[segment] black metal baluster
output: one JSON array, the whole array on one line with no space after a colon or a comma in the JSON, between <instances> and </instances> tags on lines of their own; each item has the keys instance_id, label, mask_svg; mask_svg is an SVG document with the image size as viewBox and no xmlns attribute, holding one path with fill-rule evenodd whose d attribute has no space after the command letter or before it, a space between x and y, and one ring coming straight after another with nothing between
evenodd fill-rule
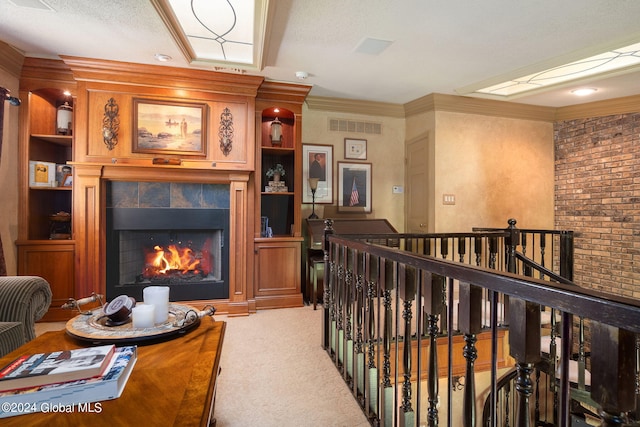
<instances>
[{"instance_id":1,"label":"black metal baluster","mask_svg":"<svg viewBox=\"0 0 640 427\"><path fill-rule=\"evenodd\" d=\"M494 269L496 269L496 261L498 250L498 238L496 237L489 237L489 268Z\"/></svg>"},{"instance_id":2,"label":"black metal baluster","mask_svg":"<svg viewBox=\"0 0 640 427\"><path fill-rule=\"evenodd\" d=\"M540 232L540 254L541 258L540 261L540 265L545 266L545 261L546 241L546 233L542 232L541 234ZM544 279L544 274L540 272L540 279Z\"/></svg>"},{"instance_id":3,"label":"black metal baluster","mask_svg":"<svg viewBox=\"0 0 640 427\"><path fill-rule=\"evenodd\" d=\"M345 317L344 325L345 329L344 344L344 364L343 377L350 387L353 387L353 315L354 293L354 250L350 248L346 248L346 263L344 299Z\"/></svg>"},{"instance_id":4,"label":"black metal baluster","mask_svg":"<svg viewBox=\"0 0 640 427\"><path fill-rule=\"evenodd\" d=\"M391 292L394 287L393 278L393 263L387 259L380 263L380 268L383 269L380 276L384 278L383 289L384 320L383 337L383 377L382 386L383 390L382 394L381 417L385 426L392 426L395 412L394 408L395 394L391 379L391 351L393 314Z\"/></svg>"},{"instance_id":5,"label":"black metal baluster","mask_svg":"<svg viewBox=\"0 0 640 427\"><path fill-rule=\"evenodd\" d=\"M464 262L464 258L466 254L466 242L464 237L459 237L458 240L458 248L459 262Z\"/></svg>"},{"instance_id":6,"label":"black metal baluster","mask_svg":"<svg viewBox=\"0 0 640 427\"><path fill-rule=\"evenodd\" d=\"M330 253L331 247L328 238L334 233L333 226L333 222L330 218L325 221L323 248L324 266L325 273L323 291L323 347L330 352L332 347L331 337L334 332L333 326L335 321L334 291L335 281L334 275L335 273L335 263L331 261Z\"/></svg>"},{"instance_id":7,"label":"black metal baluster","mask_svg":"<svg viewBox=\"0 0 640 427\"><path fill-rule=\"evenodd\" d=\"M476 266L480 266L481 265L482 255L482 238L480 237L474 237L474 248L475 256Z\"/></svg>"},{"instance_id":8,"label":"black metal baluster","mask_svg":"<svg viewBox=\"0 0 640 427\"><path fill-rule=\"evenodd\" d=\"M365 273L369 280L367 281L366 318L366 323L365 328L367 336L365 337L368 343L367 352L368 361L367 364L367 370L368 374L365 378L365 383L366 399L365 404L367 409L367 413L370 419L378 417L379 413L378 404L379 400L378 389L378 370L376 364L376 350L377 344L375 314L375 307L374 303L378 296L378 272L379 258L367 254L368 261Z\"/></svg>"},{"instance_id":9,"label":"black metal baluster","mask_svg":"<svg viewBox=\"0 0 640 427\"><path fill-rule=\"evenodd\" d=\"M366 368L364 356L364 335L363 331L364 323L364 308L365 304L364 297L364 254L357 252L353 255L357 258L355 263L356 271L355 297L356 315L356 332L354 348L353 370L354 374L354 393L357 396L362 407L364 407L364 372Z\"/></svg>"},{"instance_id":10,"label":"black metal baluster","mask_svg":"<svg viewBox=\"0 0 640 427\"><path fill-rule=\"evenodd\" d=\"M427 272L423 272L422 283L423 289L422 294L425 300L424 307L428 319L429 347L428 374L428 400L429 404L428 413L428 427L434 427L438 425L438 408L437 410L439 387L439 376L437 346L437 339L439 332L438 320L444 309L444 295L445 277Z\"/></svg>"},{"instance_id":11,"label":"black metal baluster","mask_svg":"<svg viewBox=\"0 0 640 427\"><path fill-rule=\"evenodd\" d=\"M410 426L414 426L414 417L411 399L412 399L411 368L412 370L412 326L411 321L413 317L412 306L416 292L416 273L414 268L400 264L398 274L399 279L398 283L400 296L403 301L403 306L402 317L404 321L403 354L402 358L403 362L403 373L402 396L401 406L402 412L402 418L401 425Z\"/></svg>"},{"instance_id":12,"label":"black metal baluster","mask_svg":"<svg viewBox=\"0 0 640 427\"><path fill-rule=\"evenodd\" d=\"M339 372L343 373L344 365L344 318L345 278L346 270L345 272L344 258L346 250L345 246L339 246L337 256L337 273L336 296L337 303L335 348L336 354L336 362Z\"/></svg>"},{"instance_id":13,"label":"black metal baluster","mask_svg":"<svg viewBox=\"0 0 640 427\"><path fill-rule=\"evenodd\" d=\"M463 350L463 354L466 360L465 386L464 390L463 411L463 425L466 427L474 427L476 422L475 397L476 399L475 374L474 362L477 358L477 351L475 344L477 341L477 334L481 331L482 315L482 288L461 281L459 288L459 297L460 301L458 314L459 318L458 323L459 330L464 334L464 339L466 344Z\"/></svg>"}]
</instances>

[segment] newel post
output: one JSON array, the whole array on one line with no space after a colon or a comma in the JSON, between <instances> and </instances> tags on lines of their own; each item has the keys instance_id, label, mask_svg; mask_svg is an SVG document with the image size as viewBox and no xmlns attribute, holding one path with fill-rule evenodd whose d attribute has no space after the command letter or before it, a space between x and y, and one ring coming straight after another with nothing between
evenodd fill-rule
<instances>
[{"instance_id":1,"label":"newel post","mask_svg":"<svg viewBox=\"0 0 640 427\"><path fill-rule=\"evenodd\" d=\"M591 373L591 396L600 406L600 413L603 427L621 426L625 425L626 419L624 413L633 410L635 406L635 382L636 378L634 374L636 367L636 336L631 332L598 322L591 321L591 330L592 348L599 349L591 353L592 366L598 367Z\"/></svg>"},{"instance_id":2,"label":"newel post","mask_svg":"<svg viewBox=\"0 0 640 427\"><path fill-rule=\"evenodd\" d=\"M515 252L520 240L520 231L516 227L517 221L513 218L508 220L509 226L507 230L509 232L509 236L505 239L507 271L511 273L517 273L517 268Z\"/></svg>"}]
</instances>

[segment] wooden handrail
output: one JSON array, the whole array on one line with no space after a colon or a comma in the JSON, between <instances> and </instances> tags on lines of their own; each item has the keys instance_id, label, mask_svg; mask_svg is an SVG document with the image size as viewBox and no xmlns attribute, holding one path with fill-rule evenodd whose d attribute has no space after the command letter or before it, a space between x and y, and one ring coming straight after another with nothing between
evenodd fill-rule
<instances>
[{"instance_id":1,"label":"wooden handrail","mask_svg":"<svg viewBox=\"0 0 640 427\"><path fill-rule=\"evenodd\" d=\"M325 251L324 338L325 347L359 401L368 403L362 409L374 425L416 424L426 419L429 425L438 425L437 354L432 351L422 360L422 346L427 346L445 331L448 337L448 380L452 381L453 336L459 328L465 339L464 357L467 361L465 404L467 408L475 408L474 369L476 335L479 331L490 330L492 335L492 391L496 386L496 330L509 324L510 349L518 370L516 387L519 401L518 426L530 426L529 398L532 392L531 373L540 356L540 307L546 307L562 312L561 388L567 389L573 316L590 320L592 327L592 346L604 345L617 363L610 363L592 374L592 395L600 405L604 425L616 425L626 411L631 410L630 395L634 395L635 375L616 377L615 390L606 382L632 359L635 370L635 340L632 353L630 343L640 331L640 301L580 287L572 282L572 266L556 260L548 265L560 265L565 274L554 272L542 262L531 260L515 248L523 242L529 243L521 230L516 230L514 220L506 230L465 233L370 235L334 235L327 220L324 247ZM421 411L421 387L412 383L415 369L428 377L428 408L423 418ZM536 237L542 260L547 260L545 235L572 237L572 233L538 230L543 233ZM561 401L560 425L569 426L568 398ZM539 272L541 278L518 275L518 262ZM492 315L488 326L480 322L479 303ZM572 260L571 241L564 240L560 249ZM468 409L462 425L474 424L473 410ZM471 252L493 260L478 262L472 261ZM501 306L505 309L502 320L497 314ZM416 355L408 348L415 344L417 348ZM392 377L389 367L392 363L396 368ZM365 354L369 363L360 362ZM440 248L434 251L433 242ZM453 416L448 413L449 425Z\"/></svg>"}]
</instances>

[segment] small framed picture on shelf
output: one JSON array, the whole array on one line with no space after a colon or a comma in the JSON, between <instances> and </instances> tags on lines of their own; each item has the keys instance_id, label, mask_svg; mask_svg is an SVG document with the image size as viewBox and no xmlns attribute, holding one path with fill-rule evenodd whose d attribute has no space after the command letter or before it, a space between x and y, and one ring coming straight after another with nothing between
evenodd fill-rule
<instances>
[{"instance_id":1,"label":"small framed picture on shelf","mask_svg":"<svg viewBox=\"0 0 640 427\"><path fill-rule=\"evenodd\" d=\"M65 164L56 164L56 180L57 186L65 187L70 185L65 185L68 177L72 176L73 172L73 167L69 165Z\"/></svg>"},{"instance_id":2,"label":"small framed picture on shelf","mask_svg":"<svg viewBox=\"0 0 640 427\"><path fill-rule=\"evenodd\" d=\"M315 203L333 203L333 146L329 145L317 145L303 144L303 203L312 203L314 195L312 194L309 178L313 178L317 179L317 186L315 192Z\"/></svg>"},{"instance_id":3,"label":"small framed picture on shelf","mask_svg":"<svg viewBox=\"0 0 640 427\"><path fill-rule=\"evenodd\" d=\"M367 140L363 139L359 139L345 138L345 144L344 155L345 159L363 160L367 160Z\"/></svg>"},{"instance_id":4,"label":"small framed picture on shelf","mask_svg":"<svg viewBox=\"0 0 640 427\"><path fill-rule=\"evenodd\" d=\"M372 163L354 163L338 162L338 212L363 213L370 213L372 210L372 194L371 187L372 177L371 173Z\"/></svg>"},{"instance_id":5,"label":"small framed picture on shelf","mask_svg":"<svg viewBox=\"0 0 640 427\"><path fill-rule=\"evenodd\" d=\"M56 165L55 163L40 161L29 161L29 183L30 187L56 187Z\"/></svg>"},{"instance_id":6,"label":"small framed picture on shelf","mask_svg":"<svg viewBox=\"0 0 640 427\"><path fill-rule=\"evenodd\" d=\"M68 174L64 177L62 186L65 187L72 187L73 183L73 176L72 174Z\"/></svg>"}]
</instances>

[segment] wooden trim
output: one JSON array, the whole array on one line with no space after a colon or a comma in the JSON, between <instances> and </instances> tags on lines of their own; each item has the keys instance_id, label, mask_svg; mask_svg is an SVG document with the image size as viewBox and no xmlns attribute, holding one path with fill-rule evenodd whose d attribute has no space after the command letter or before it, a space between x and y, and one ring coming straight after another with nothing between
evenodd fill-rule
<instances>
[{"instance_id":1,"label":"wooden trim","mask_svg":"<svg viewBox=\"0 0 640 427\"><path fill-rule=\"evenodd\" d=\"M260 76L243 75L205 70L141 64L66 56L62 56L63 61L71 69L76 80L81 81L118 83L128 85L137 85L147 87L178 88L182 90L198 90L239 96L240 95L255 97L258 89L264 78Z\"/></svg>"},{"instance_id":2,"label":"wooden trim","mask_svg":"<svg viewBox=\"0 0 640 427\"><path fill-rule=\"evenodd\" d=\"M580 119L594 117L599 117L620 114L634 113L640 111L640 94L631 96L613 99L562 107L556 109L555 120L559 121L564 120Z\"/></svg>"},{"instance_id":3,"label":"wooden trim","mask_svg":"<svg viewBox=\"0 0 640 427\"><path fill-rule=\"evenodd\" d=\"M484 99L434 93L405 104L405 110L406 116L410 116L420 113L434 110L493 116L509 118L552 122L555 118L555 109L550 107L546 107L502 101Z\"/></svg>"},{"instance_id":4,"label":"wooden trim","mask_svg":"<svg viewBox=\"0 0 640 427\"><path fill-rule=\"evenodd\" d=\"M259 87L256 99L262 101L269 101L270 106L284 103L302 104L305 100L312 86L308 85L296 84L280 82L270 81L265 80ZM291 110L295 112L299 112L299 110Z\"/></svg>"},{"instance_id":5,"label":"wooden trim","mask_svg":"<svg viewBox=\"0 0 640 427\"><path fill-rule=\"evenodd\" d=\"M24 59L20 83L21 90L30 91L34 91L43 88L68 90L75 96L77 84L69 67L63 62L59 60L54 60L28 57Z\"/></svg>"},{"instance_id":6,"label":"wooden trim","mask_svg":"<svg viewBox=\"0 0 640 427\"><path fill-rule=\"evenodd\" d=\"M0 68L3 69L13 76L19 79L24 61L24 55L11 46L1 41L0 42Z\"/></svg>"}]
</instances>

